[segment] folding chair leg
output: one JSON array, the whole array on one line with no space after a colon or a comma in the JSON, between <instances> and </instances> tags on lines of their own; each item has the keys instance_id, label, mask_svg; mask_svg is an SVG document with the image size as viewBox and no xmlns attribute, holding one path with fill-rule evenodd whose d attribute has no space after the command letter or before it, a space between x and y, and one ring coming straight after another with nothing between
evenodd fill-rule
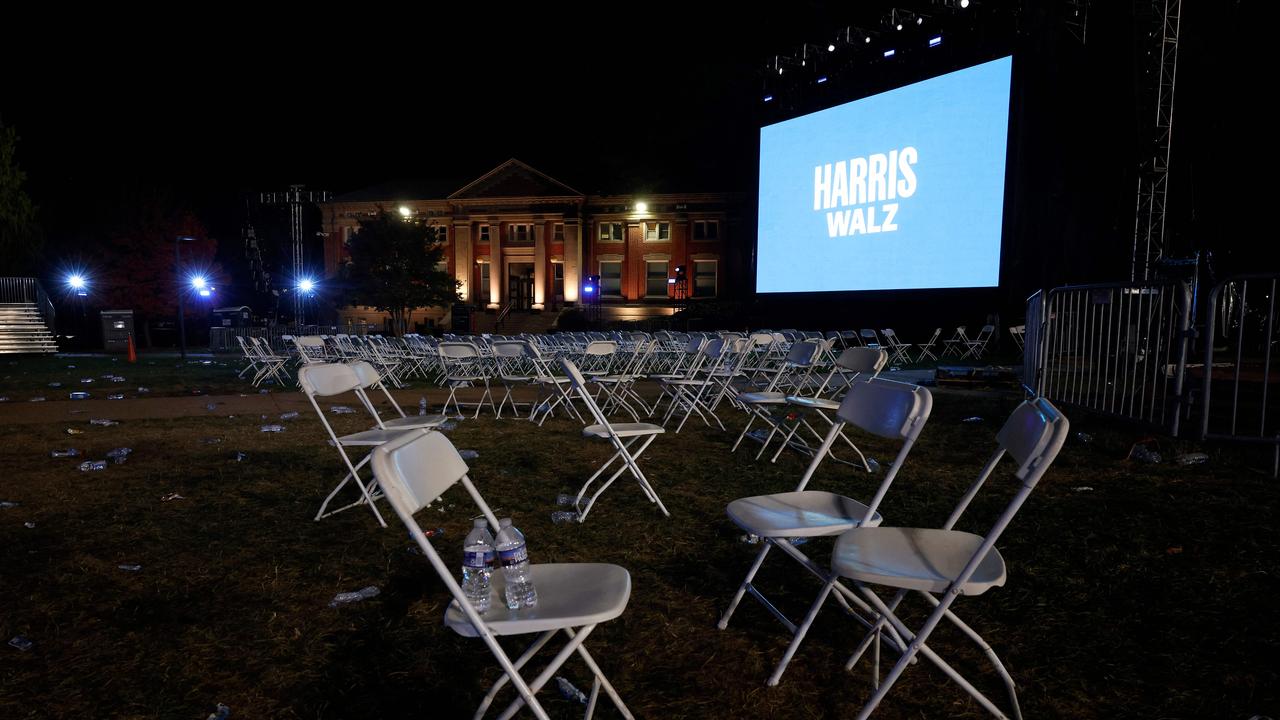
<instances>
[{"instance_id":1,"label":"folding chair leg","mask_svg":"<svg viewBox=\"0 0 1280 720\"><path fill-rule=\"evenodd\" d=\"M634 720L633 716L607 678L584 646L580 644L577 649L578 654L595 676L595 682L588 705L587 715L588 719L593 713L596 699L599 688L603 688L621 714L628 720ZM571 628L564 628L565 633L574 638L575 634Z\"/></svg>"},{"instance_id":2,"label":"folding chair leg","mask_svg":"<svg viewBox=\"0 0 1280 720\"><path fill-rule=\"evenodd\" d=\"M771 687L777 686L788 665L834 586L836 580L832 579L826 582L801 623L797 628L783 657L767 681L767 685Z\"/></svg>"},{"instance_id":3,"label":"folding chair leg","mask_svg":"<svg viewBox=\"0 0 1280 720\"><path fill-rule=\"evenodd\" d=\"M353 467L340 445L339 450L350 472L329 494L323 502L315 518L316 521L360 504L367 503L382 527L388 527L377 508L368 488L360 479L358 470L370 461L371 453L362 458L360 462ZM354 479L364 499L327 513L325 511L329 503L346 484Z\"/></svg>"},{"instance_id":4,"label":"folding chair leg","mask_svg":"<svg viewBox=\"0 0 1280 720\"><path fill-rule=\"evenodd\" d=\"M740 585L731 602L717 624L718 628L722 630L726 629L732 616L744 595L751 587L751 583L772 547L771 543L763 542L763 546L757 556L746 577Z\"/></svg>"},{"instance_id":5,"label":"folding chair leg","mask_svg":"<svg viewBox=\"0 0 1280 720\"><path fill-rule=\"evenodd\" d=\"M556 634L556 630L550 630L541 634L512 665L515 671L519 671L535 654L541 650L552 637ZM473 720L480 720L489 707L499 691L511 680L511 676L504 673L491 687L473 716Z\"/></svg>"},{"instance_id":6,"label":"folding chair leg","mask_svg":"<svg viewBox=\"0 0 1280 720\"><path fill-rule=\"evenodd\" d=\"M552 660L548 665L528 686L532 694L536 694L563 664L578 648L596 626L592 624L583 627L570 641ZM518 697L499 715L498 720L510 720L525 704L525 698Z\"/></svg>"}]
</instances>

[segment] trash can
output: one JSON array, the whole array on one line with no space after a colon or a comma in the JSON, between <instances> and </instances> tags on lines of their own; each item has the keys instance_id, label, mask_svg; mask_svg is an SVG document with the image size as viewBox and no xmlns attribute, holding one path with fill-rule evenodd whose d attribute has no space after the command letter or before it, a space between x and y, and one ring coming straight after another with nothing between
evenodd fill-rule
<instances>
[{"instance_id":1,"label":"trash can","mask_svg":"<svg viewBox=\"0 0 1280 720\"><path fill-rule=\"evenodd\" d=\"M215 327L246 327L252 325L252 312L250 307L246 306L229 307L214 308L213 312Z\"/></svg>"},{"instance_id":2,"label":"trash can","mask_svg":"<svg viewBox=\"0 0 1280 720\"><path fill-rule=\"evenodd\" d=\"M129 338L134 334L133 310L103 310L101 314L101 325L105 352L112 353L125 353L128 349Z\"/></svg>"}]
</instances>

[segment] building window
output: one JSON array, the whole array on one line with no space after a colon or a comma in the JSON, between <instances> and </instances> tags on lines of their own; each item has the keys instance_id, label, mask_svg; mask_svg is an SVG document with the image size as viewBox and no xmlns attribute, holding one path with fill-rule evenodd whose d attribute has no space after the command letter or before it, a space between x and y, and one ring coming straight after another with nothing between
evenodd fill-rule
<instances>
[{"instance_id":1,"label":"building window","mask_svg":"<svg viewBox=\"0 0 1280 720\"><path fill-rule=\"evenodd\" d=\"M447 260L442 260L435 263L434 268L435 271L441 273L448 273L448 264Z\"/></svg>"},{"instance_id":2,"label":"building window","mask_svg":"<svg viewBox=\"0 0 1280 720\"><path fill-rule=\"evenodd\" d=\"M668 263L664 261L647 261L646 266L646 297L668 297Z\"/></svg>"},{"instance_id":3,"label":"building window","mask_svg":"<svg viewBox=\"0 0 1280 720\"><path fill-rule=\"evenodd\" d=\"M718 239L718 220L707 220L705 221L695 221L693 228L693 240L714 240Z\"/></svg>"},{"instance_id":4,"label":"building window","mask_svg":"<svg viewBox=\"0 0 1280 720\"><path fill-rule=\"evenodd\" d=\"M431 226L434 232L435 241L441 243L446 243L448 239L447 226L435 225Z\"/></svg>"},{"instance_id":5,"label":"building window","mask_svg":"<svg viewBox=\"0 0 1280 720\"><path fill-rule=\"evenodd\" d=\"M694 297L715 297L717 289L717 261L694 261L693 293Z\"/></svg>"},{"instance_id":6,"label":"building window","mask_svg":"<svg viewBox=\"0 0 1280 720\"><path fill-rule=\"evenodd\" d=\"M564 223L555 223L553 226L553 241L558 242L563 242L565 238L564 231Z\"/></svg>"},{"instance_id":7,"label":"building window","mask_svg":"<svg viewBox=\"0 0 1280 720\"><path fill-rule=\"evenodd\" d=\"M670 222L648 222L644 224L644 237L645 241L670 241Z\"/></svg>"},{"instance_id":8,"label":"building window","mask_svg":"<svg viewBox=\"0 0 1280 720\"><path fill-rule=\"evenodd\" d=\"M490 241L490 226L486 224L479 227L479 243L484 244L488 244Z\"/></svg>"},{"instance_id":9,"label":"building window","mask_svg":"<svg viewBox=\"0 0 1280 720\"><path fill-rule=\"evenodd\" d=\"M487 304L490 300L490 269L491 265L487 263L478 264L479 270L479 284L477 296L478 302Z\"/></svg>"},{"instance_id":10,"label":"building window","mask_svg":"<svg viewBox=\"0 0 1280 720\"><path fill-rule=\"evenodd\" d=\"M600 262L600 293L602 296L621 297L621 272L622 262Z\"/></svg>"},{"instance_id":11,"label":"building window","mask_svg":"<svg viewBox=\"0 0 1280 720\"><path fill-rule=\"evenodd\" d=\"M511 245L532 245L534 242L534 230L532 224L509 224L508 241Z\"/></svg>"},{"instance_id":12,"label":"building window","mask_svg":"<svg viewBox=\"0 0 1280 720\"><path fill-rule=\"evenodd\" d=\"M564 267L563 263L552 263L552 275L553 285L552 292L554 300L557 304L564 302Z\"/></svg>"},{"instance_id":13,"label":"building window","mask_svg":"<svg viewBox=\"0 0 1280 720\"><path fill-rule=\"evenodd\" d=\"M601 242L624 242L623 223L600 223L600 234L599 238Z\"/></svg>"}]
</instances>

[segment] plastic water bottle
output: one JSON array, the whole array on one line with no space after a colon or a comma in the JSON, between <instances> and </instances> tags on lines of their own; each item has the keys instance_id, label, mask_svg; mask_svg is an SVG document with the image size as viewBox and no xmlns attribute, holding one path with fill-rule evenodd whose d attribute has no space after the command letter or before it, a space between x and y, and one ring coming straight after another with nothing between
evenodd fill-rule
<instances>
[{"instance_id":1,"label":"plastic water bottle","mask_svg":"<svg viewBox=\"0 0 1280 720\"><path fill-rule=\"evenodd\" d=\"M521 532L513 526L511 518L500 519L500 528L496 541L498 560L502 567L505 581L505 599L508 608L514 610L524 607L535 607L537 602L537 595L532 581L525 538Z\"/></svg>"},{"instance_id":2,"label":"plastic water bottle","mask_svg":"<svg viewBox=\"0 0 1280 720\"><path fill-rule=\"evenodd\" d=\"M426 416L427 403L425 397L421 397L418 406L418 416Z\"/></svg>"},{"instance_id":3,"label":"plastic water bottle","mask_svg":"<svg viewBox=\"0 0 1280 720\"><path fill-rule=\"evenodd\" d=\"M463 581L462 586L465 595L477 612L483 614L489 610L491 599L491 575L496 562L495 553L495 542L487 527L487 519L478 517L473 523L473 528L464 541Z\"/></svg>"}]
</instances>

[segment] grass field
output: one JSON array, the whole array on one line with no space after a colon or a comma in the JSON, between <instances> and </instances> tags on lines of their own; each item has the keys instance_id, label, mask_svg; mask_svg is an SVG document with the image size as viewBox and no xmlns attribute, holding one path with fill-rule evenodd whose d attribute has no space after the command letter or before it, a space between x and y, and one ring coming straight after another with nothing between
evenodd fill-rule
<instances>
[{"instance_id":1,"label":"grass field","mask_svg":"<svg viewBox=\"0 0 1280 720\"><path fill-rule=\"evenodd\" d=\"M23 634L36 644L27 652L0 646L0 716L8 718L204 718L221 701L239 718L327 718L468 717L499 670L481 642L456 636L441 624L448 594L397 523L382 530L362 507L316 523L314 510L340 475L317 419L305 413L279 434L260 433L258 415L129 422L68 437L65 423L7 425L0 499L20 504L0 511L0 640ZM1010 568L1007 587L958 601L955 610L995 646L1019 685L1027 718L1241 718L1279 713L1276 482L1246 466L1230 449L1210 449L1210 463L1194 466L1138 465L1126 460L1135 430L1074 416L1072 439L999 546ZM831 604L820 617L778 688L763 685L789 639L782 626L748 598L724 632L715 624L754 555L723 511L732 498L793 488L805 463L790 453L773 465L727 451L735 435L696 426L659 438L642 461L673 516L664 519L633 484L618 483L604 495L585 525L552 525L554 498L575 488L609 453L566 420L543 426L482 416L448 433L458 447L479 451L470 473L489 502L526 532L534 562L597 561L619 563L632 573L633 593L625 615L598 628L587 644L638 718L851 717L870 692L866 663L847 674L841 665L862 633ZM939 391L931 420L882 508L889 525L939 525L992 449L995 431L1018 397ZM909 669L874 717L985 717L980 707L925 662ZM770 558L757 582L790 616L801 617L819 585L787 560ZM447 532L436 547L455 564L473 509L457 487L420 519ZM945 628L929 642L1000 703L1004 693L971 645ZM811 486L866 498L879 479L828 463ZM89 474L76 471L80 459L50 459L49 450L71 446L96 459L118 445L135 449L127 463ZM971 510L964 528L981 532L1012 487L1005 476ZM170 381L168 388L233 386L226 367ZM331 610L333 594L378 585L381 596ZM877 438L859 437L862 448L887 466L895 447ZM574 717L575 705L543 692L553 717ZM562 673L588 691L590 675L572 660ZM825 564L830 541L816 541L805 550ZM363 429L361 417L339 416L339 431ZM1165 457L1188 448L1164 441Z\"/></svg>"}]
</instances>

